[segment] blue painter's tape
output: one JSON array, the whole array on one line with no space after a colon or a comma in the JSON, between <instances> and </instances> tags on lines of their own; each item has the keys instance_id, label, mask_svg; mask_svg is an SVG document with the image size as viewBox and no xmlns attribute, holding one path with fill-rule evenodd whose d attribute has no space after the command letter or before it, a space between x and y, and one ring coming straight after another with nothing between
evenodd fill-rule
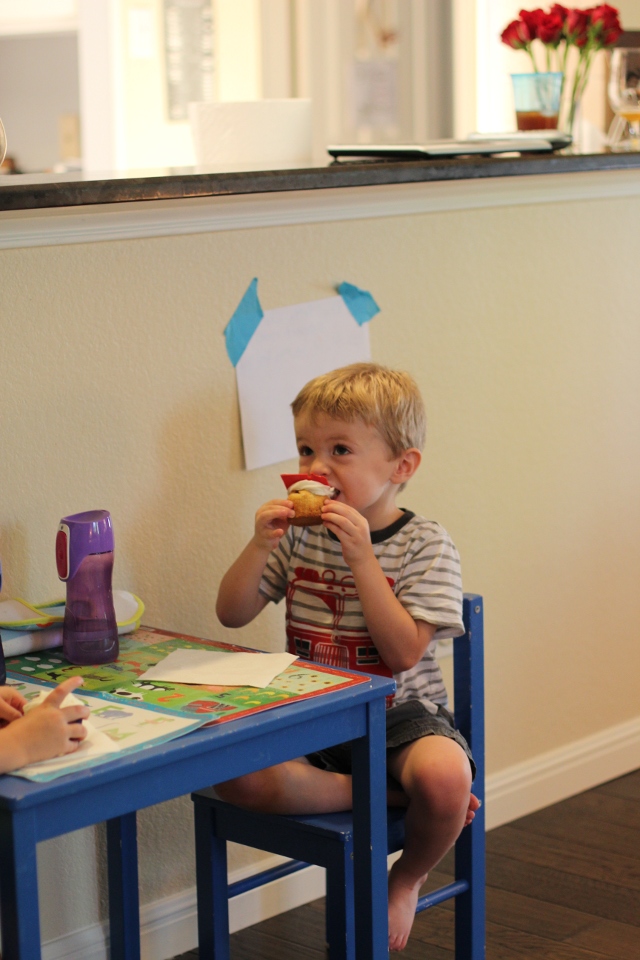
<instances>
[{"instance_id":1,"label":"blue painter's tape","mask_svg":"<svg viewBox=\"0 0 640 960\"><path fill-rule=\"evenodd\" d=\"M254 278L251 282L238 306L228 323L224 331L227 353L235 368L263 317L264 313L258 299L257 288L258 279Z\"/></svg>"},{"instance_id":2,"label":"blue painter's tape","mask_svg":"<svg viewBox=\"0 0 640 960\"><path fill-rule=\"evenodd\" d=\"M380 310L372 295L368 291L362 290L356 286L346 282L342 282L337 288L337 292L341 295L347 307L358 324L361 325L372 319Z\"/></svg>"}]
</instances>

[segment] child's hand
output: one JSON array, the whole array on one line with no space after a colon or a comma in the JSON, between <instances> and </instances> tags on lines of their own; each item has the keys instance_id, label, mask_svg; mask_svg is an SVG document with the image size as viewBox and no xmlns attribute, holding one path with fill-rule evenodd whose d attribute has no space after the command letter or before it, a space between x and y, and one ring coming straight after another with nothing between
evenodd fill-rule
<instances>
[{"instance_id":1,"label":"child's hand","mask_svg":"<svg viewBox=\"0 0 640 960\"><path fill-rule=\"evenodd\" d=\"M292 502L288 500L272 500L261 506L256 513L255 524L254 543L259 549L271 552L277 547L282 537L287 531L289 527L289 522L295 515Z\"/></svg>"},{"instance_id":2,"label":"child's hand","mask_svg":"<svg viewBox=\"0 0 640 960\"><path fill-rule=\"evenodd\" d=\"M38 761L73 752L78 748L80 741L86 737L86 729L77 721L88 718L90 712L88 707L77 705L61 708L61 704L67 695L83 681L81 677L72 677L62 683L52 691L43 703L9 725L2 734L2 744L3 748L9 743L10 758L6 758L9 763L4 765L5 770L14 769Z\"/></svg>"},{"instance_id":3,"label":"child's hand","mask_svg":"<svg viewBox=\"0 0 640 960\"><path fill-rule=\"evenodd\" d=\"M21 717L26 700L17 690L10 686L0 686L0 728Z\"/></svg>"},{"instance_id":4,"label":"child's hand","mask_svg":"<svg viewBox=\"0 0 640 960\"><path fill-rule=\"evenodd\" d=\"M339 538L341 544L344 560L351 568L361 562L376 559L372 548L369 524L365 518L354 508L340 501L331 499L324 502L322 509L322 523Z\"/></svg>"}]
</instances>

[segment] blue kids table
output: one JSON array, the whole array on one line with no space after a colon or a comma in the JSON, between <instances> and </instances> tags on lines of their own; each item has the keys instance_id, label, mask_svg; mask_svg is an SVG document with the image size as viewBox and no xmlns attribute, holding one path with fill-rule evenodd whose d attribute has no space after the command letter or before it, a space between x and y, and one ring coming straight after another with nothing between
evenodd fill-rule
<instances>
[{"instance_id":1,"label":"blue kids table","mask_svg":"<svg viewBox=\"0 0 640 960\"><path fill-rule=\"evenodd\" d=\"M358 905L356 931L358 960L381 960L388 956L387 928L385 728L385 697L394 692L393 680L373 676L365 682L273 708L243 718L200 729L183 737L47 783L36 783L8 775L0 777L0 916L3 960L41 960L37 878L36 843L106 820L107 830L111 960L140 960L140 948L136 826L136 811L231 778L339 743L353 740L354 835L355 850L355 894Z\"/></svg>"}]
</instances>

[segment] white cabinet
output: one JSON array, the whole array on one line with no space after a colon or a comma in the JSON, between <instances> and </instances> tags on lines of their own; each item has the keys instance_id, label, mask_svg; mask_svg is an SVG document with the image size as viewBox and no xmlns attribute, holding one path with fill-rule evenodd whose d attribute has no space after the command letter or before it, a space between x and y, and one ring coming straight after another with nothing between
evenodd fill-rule
<instances>
[{"instance_id":1,"label":"white cabinet","mask_svg":"<svg viewBox=\"0 0 640 960\"><path fill-rule=\"evenodd\" d=\"M78 38L78 0L0 0L0 113L7 132L8 153L21 171L34 172L50 169L63 160L77 163L79 119Z\"/></svg>"},{"instance_id":2,"label":"white cabinet","mask_svg":"<svg viewBox=\"0 0 640 960\"><path fill-rule=\"evenodd\" d=\"M69 32L77 29L77 4L76 0L8 0L0 0L0 36L14 36L26 34L35 34Z\"/></svg>"}]
</instances>

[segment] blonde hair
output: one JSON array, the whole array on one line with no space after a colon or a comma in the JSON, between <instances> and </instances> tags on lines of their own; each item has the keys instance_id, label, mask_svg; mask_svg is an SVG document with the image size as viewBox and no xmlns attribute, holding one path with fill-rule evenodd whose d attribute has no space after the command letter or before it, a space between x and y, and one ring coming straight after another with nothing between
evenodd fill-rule
<instances>
[{"instance_id":1,"label":"blonde hair","mask_svg":"<svg viewBox=\"0 0 640 960\"><path fill-rule=\"evenodd\" d=\"M423 401L415 381L408 373L389 369L378 364L361 362L340 368L315 378L303 387L291 405L294 417L306 410L312 414L323 413L332 418L348 422L358 419L376 428L388 446L394 458L410 448L423 449L426 435L426 416Z\"/></svg>"}]
</instances>

